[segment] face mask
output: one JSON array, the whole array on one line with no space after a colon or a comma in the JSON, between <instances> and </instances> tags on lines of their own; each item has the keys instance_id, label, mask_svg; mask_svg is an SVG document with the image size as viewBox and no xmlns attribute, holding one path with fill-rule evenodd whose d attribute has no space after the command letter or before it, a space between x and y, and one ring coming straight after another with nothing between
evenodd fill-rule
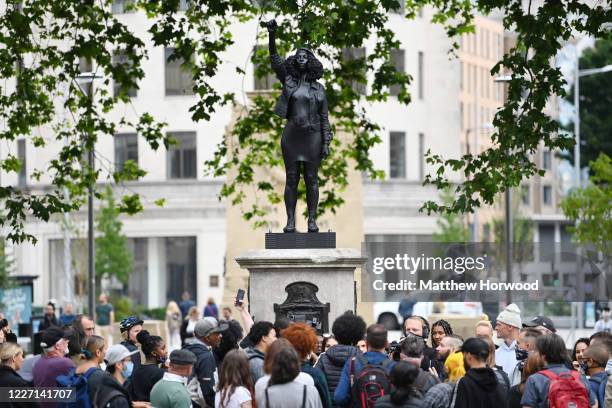
<instances>
[{"instance_id":1,"label":"face mask","mask_svg":"<svg viewBox=\"0 0 612 408\"><path fill-rule=\"evenodd\" d=\"M122 374L124 378L128 378L131 376L133 369L133 362L129 361L129 362L124 363L124 366L122 370Z\"/></svg>"},{"instance_id":2,"label":"face mask","mask_svg":"<svg viewBox=\"0 0 612 408\"><path fill-rule=\"evenodd\" d=\"M158 363L163 364L167 361L167 357L158 357L157 359Z\"/></svg>"},{"instance_id":3,"label":"face mask","mask_svg":"<svg viewBox=\"0 0 612 408\"><path fill-rule=\"evenodd\" d=\"M519 361L523 361L527 359L529 355L528 350L520 349L516 348L518 349L515 349L516 360Z\"/></svg>"},{"instance_id":4,"label":"face mask","mask_svg":"<svg viewBox=\"0 0 612 408\"><path fill-rule=\"evenodd\" d=\"M583 373L587 373L588 369L589 369L588 364L586 361L582 361L580 362L579 363L580 367Z\"/></svg>"}]
</instances>

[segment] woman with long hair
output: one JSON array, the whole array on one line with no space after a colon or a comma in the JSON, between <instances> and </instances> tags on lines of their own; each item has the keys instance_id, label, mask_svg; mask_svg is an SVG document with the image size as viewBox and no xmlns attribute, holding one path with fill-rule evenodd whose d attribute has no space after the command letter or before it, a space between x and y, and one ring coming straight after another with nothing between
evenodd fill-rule
<instances>
[{"instance_id":1,"label":"woman with long hair","mask_svg":"<svg viewBox=\"0 0 612 408\"><path fill-rule=\"evenodd\" d=\"M152 335L147 330L143 330L138 333L137 338L145 357L145 361L138 366L134 368L128 388L131 399L137 401L149 401L151 390L157 381L161 379L165 372L165 364L167 359L168 353L165 341L160 336Z\"/></svg>"},{"instance_id":2,"label":"woman with long hair","mask_svg":"<svg viewBox=\"0 0 612 408\"><path fill-rule=\"evenodd\" d=\"M179 349L181 345L180 329L182 324L181 313L180 309L178 305L175 301L170 301L167 306L166 313L166 324L168 328L169 334L169 350Z\"/></svg>"},{"instance_id":3,"label":"woman with long hair","mask_svg":"<svg viewBox=\"0 0 612 408\"><path fill-rule=\"evenodd\" d=\"M420 393L414 388L414 383L419 373L420 368L413 364L407 362L399 361L393 368L390 373L390 380L394 387L390 394L384 396L378 399L375 404L375 408L418 408L422 407L421 401L422 397Z\"/></svg>"},{"instance_id":4,"label":"woman with long hair","mask_svg":"<svg viewBox=\"0 0 612 408\"><path fill-rule=\"evenodd\" d=\"M323 406L331 408L332 404L332 399L325 375L321 369L315 367L311 364L310 357L315 353L318 342L316 331L313 327L304 323L295 323L282 332L283 337L289 341L297 352L301 361L301 371L309 375L313 378L315 386L319 393Z\"/></svg>"},{"instance_id":5,"label":"woman with long hair","mask_svg":"<svg viewBox=\"0 0 612 408\"><path fill-rule=\"evenodd\" d=\"M296 351L288 342L282 342L278 339L270 348L279 347L275 352L274 358L270 363L270 376L268 384L261 392L256 392L256 396L257 406L263 408L322 408L321 400L317 390L314 386L304 384L296 380L300 372L300 360ZM258 380L258 384L265 378L264 376Z\"/></svg>"},{"instance_id":6,"label":"woman with long hair","mask_svg":"<svg viewBox=\"0 0 612 408\"><path fill-rule=\"evenodd\" d=\"M524 392L527 379L532 375L544 369L545 365L543 361L537 353L533 353L526 359L521 375L521 382L510 388L508 408L522 408L521 400Z\"/></svg>"},{"instance_id":7,"label":"woman with long hair","mask_svg":"<svg viewBox=\"0 0 612 408\"><path fill-rule=\"evenodd\" d=\"M180 335L182 346L195 342L194 332L195 326L200 317L199 311L196 305L189 308L187 315L184 320L181 326L180 331Z\"/></svg>"},{"instance_id":8,"label":"woman with long hair","mask_svg":"<svg viewBox=\"0 0 612 408\"><path fill-rule=\"evenodd\" d=\"M510 381L508 375L503 371L502 367L496 365L495 354L495 345L493 341L490 337L486 337L482 339L488 344L489 348L489 355L486 361L486 365L493 370L495 374L499 384L503 384L505 394L509 393L510 385Z\"/></svg>"},{"instance_id":9,"label":"woman with long hair","mask_svg":"<svg viewBox=\"0 0 612 408\"><path fill-rule=\"evenodd\" d=\"M571 358L572 364L575 370L581 371L581 364L584 364L585 360L583 354L585 350L589 347L590 343L590 338L579 338L575 343L572 351ZM583 374L585 374L584 371L583 369Z\"/></svg>"},{"instance_id":10,"label":"woman with long hair","mask_svg":"<svg viewBox=\"0 0 612 408\"><path fill-rule=\"evenodd\" d=\"M219 380L218 389L215 396L215 408L251 408L253 396L253 385L246 353L240 350L233 350L226 353L219 375Z\"/></svg>"},{"instance_id":11,"label":"woman with long hair","mask_svg":"<svg viewBox=\"0 0 612 408\"><path fill-rule=\"evenodd\" d=\"M453 331L451 325L445 320L441 319L433 323L431 327L431 342L433 349L439 346L441 340L446 336L452 335Z\"/></svg>"},{"instance_id":12,"label":"woman with long hair","mask_svg":"<svg viewBox=\"0 0 612 408\"><path fill-rule=\"evenodd\" d=\"M213 353L218 366L220 366L223 361L226 354L232 350L239 348L239 343L243 336L242 328L239 323L235 320L231 320L226 322L228 326L227 330L223 332L223 335L219 344L217 347L213 348Z\"/></svg>"},{"instance_id":13,"label":"woman with long hair","mask_svg":"<svg viewBox=\"0 0 612 408\"><path fill-rule=\"evenodd\" d=\"M293 347L287 339L283 338L280 338L272 343L265 355L263 368L264 376L258 379L255 385L255 395L261 395L268 386L271 375L273 363L279 351L285 348L291 348ZM312 377L304 372L300 371L298 375L294 380L304 385L314 386L314 381Z\"/></svg>"}]
</instances>

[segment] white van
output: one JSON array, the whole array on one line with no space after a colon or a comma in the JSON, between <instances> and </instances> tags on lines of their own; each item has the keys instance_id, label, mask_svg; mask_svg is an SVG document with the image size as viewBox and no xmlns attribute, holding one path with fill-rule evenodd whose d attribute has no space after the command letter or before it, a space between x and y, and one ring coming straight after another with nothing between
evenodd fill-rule
<instances>
[{"instance_id":1,"label":"white van","mask_svg":"<svg viewBox=\"0 0 612 408\"><path fill-rule=\"evenodd\" d=\"M482 303L478 302L417 302L414 306L412 314L424 317L434 314L442 314L459 315L469 317L480 317L483 313ZM399 302L373 302L373 314L377 323L382 324L389 330L399 330L403 322L403 318L399 313Z\"/></svg>"}]
</instances>

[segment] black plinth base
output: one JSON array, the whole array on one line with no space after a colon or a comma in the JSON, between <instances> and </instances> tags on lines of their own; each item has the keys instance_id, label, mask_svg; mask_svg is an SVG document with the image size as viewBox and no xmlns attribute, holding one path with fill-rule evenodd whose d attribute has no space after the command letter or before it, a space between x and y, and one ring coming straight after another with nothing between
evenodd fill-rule
<instances>
[{"instance_id":1,"label":"black plinth base","mask_svg":"<svg viewBox=\"0 0 612 408\"><path fill-rule=\"evenodd\" d=\"M298 232L294 233L265 233L265 249L296 249L319 248L336 248L336 232L303 233Z\"/></svg>"}]
</instances>

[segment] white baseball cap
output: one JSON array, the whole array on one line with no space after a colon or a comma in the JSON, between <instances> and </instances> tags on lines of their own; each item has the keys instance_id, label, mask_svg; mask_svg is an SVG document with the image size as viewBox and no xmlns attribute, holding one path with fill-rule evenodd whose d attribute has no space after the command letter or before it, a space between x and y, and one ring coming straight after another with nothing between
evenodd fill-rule
<instances>
[{"instance_id":1,"label":"white baseball cap","mask_svg":"<svg viewBox=\"0 0 612 408\"><path fill-rule=\"evenodd\" d=\"M130 351L124 346L120 344L116 344L108 348L105 355L105 360L108 365L113 365L121 361L127 357L135 354L139 352L139 350Z\"/></svg>"}]
</instances>

